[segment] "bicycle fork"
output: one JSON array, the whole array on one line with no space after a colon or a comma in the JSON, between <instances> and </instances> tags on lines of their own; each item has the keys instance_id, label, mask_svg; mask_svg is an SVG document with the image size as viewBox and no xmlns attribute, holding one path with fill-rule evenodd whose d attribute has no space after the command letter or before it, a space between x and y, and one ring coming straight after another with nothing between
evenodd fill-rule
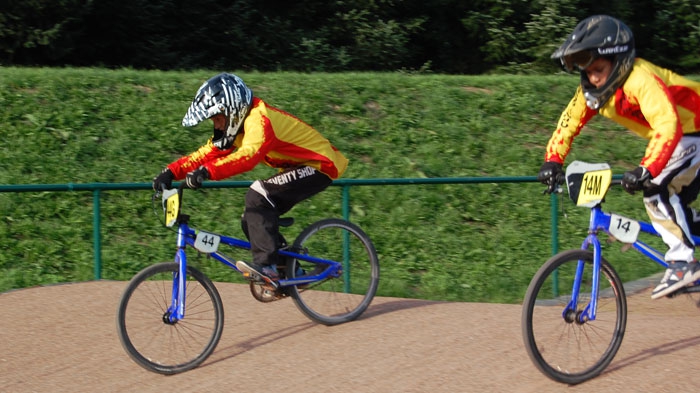
<instances>
[{"instance_id":1,"label":"bicycle fork","mask_svg":"<svg viewBox=\"0 0 700 393\"><path fill-rule=\"evenodd\" d=\"M593 249L593 257L591 294L589 303L580 311L577 311L581 288L581 284L584 278L585 264L585 260L579 260L577 266L572 288L571 299L563 311L562 315L567 322L574 322L582 324L596 319L597 302L598 298L601 261L601 247L600 242L595 232L590 232L584 241L581 247L584 251L592 247Z\"/></svg>"},{"instance_id":2,"label":"bicycle fork","mask_svg":"<svg viewBox=\"0 0 700 393\"><path fill-rule=\"evenodd\" d=\"M178 264L178 272L173 276L172 283L171 305L163 315L163 322L167 324L174 324L178 321L184 318L185 310L185 303L187 268L187 262L185 250L186 244L184 226L180 225L178 232L177 245L178 246L174 261Z\"/></svg>"}]
</instances>

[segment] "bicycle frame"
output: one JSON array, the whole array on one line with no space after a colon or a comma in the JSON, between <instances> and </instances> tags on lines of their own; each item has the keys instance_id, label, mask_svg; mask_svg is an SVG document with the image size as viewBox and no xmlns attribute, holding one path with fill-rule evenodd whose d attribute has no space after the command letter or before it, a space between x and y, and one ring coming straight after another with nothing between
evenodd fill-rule
<instances>
[{"instance_id":1,"label":"bicycle frame","mask_svg":"<svg viewBox=\"0 0 700 393\"><path fill-rule=\"evenodd\" d=\"M166 323L174 323L185 317L185 281L187 266L186 248L189 246L196 250L195 241L198 231L188 225L188 218L185 214L179 218L177 241L177 251L175 255L175 262L179 264L178 276L173 277L173 286L172 301L167 313L169 319ZM320 273L293 279L281 279L277 282L280 287L308 284L339 276L343 266L341 262L319 258L309 255L296 253L286 250L278 250L279 255L309 262L326 265L325 269ZM237 238L221 235L217 235L220 239L220 244L226 245L242 249L250 250L251 246L249 242ZM216 251L207 255L234 270L240 273L233 261L223 253Z\"/></svg>"}]
</instances>

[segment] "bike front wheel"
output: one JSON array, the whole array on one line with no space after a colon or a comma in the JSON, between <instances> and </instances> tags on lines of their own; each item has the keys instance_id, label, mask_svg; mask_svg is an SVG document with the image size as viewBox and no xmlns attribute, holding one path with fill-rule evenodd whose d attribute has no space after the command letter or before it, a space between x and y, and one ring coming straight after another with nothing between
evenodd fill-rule
<instances>
[{"instance_id":1,"label":"bike front wheel","mask_svg":"<svg viewBox=\"0 0 700 393\"><path fill-rule=\"evenodd\" d=\"M300 311L314 321L327 325L334 325L354 320L366 310L376 293L379 281L379 266L378 257L374 246L368 235L357 226L347 221L339 219L324 219L313 224L303 230L296 239L293 245L295 251L319 258L341 262L343 266L339 275L302 287L294 286L289 288L290 293ZM309 274L316 274L326 266L300 260L296 260L296 264L290 264L287 268L288 277L295 277L299 266Z\"/></svg>"},{"instance_id":2,"label":"bike front wheel","mask_svg":"<svg viewBox=\"0 0 700 393\"><path fill-rule=\"evenodd\" d=\"M123 347L131 358L138 364L150 371L162 374L174 374L186 371L198 366L213 352L222 334L224 317L221 297L213 284L202 272L188 265L185 280L185 318L175 321L168 314L172 303L174 282L178 281L179 263L161 263L147 267L134 276L126 288L119 303L117 315L117 332Z\"/></svg>"},{"instance_id":3,"label":"bike front wheel","mask_svg":"<svg viewBox=\"0 0 700 393\"><path fill-rule=\"evenodd\" d=\"M599 290L595 312L595 320L589 320L584 317L591 304L593 253L587 250L569 250L555 255L544 264L532 279L525 296L522 312L522 332L525 346L529 356L538 369L553 380L569 384L577 384L595 377L605 369L615 356L622 342L626 326L627 307L624 289L618 275L609 263L601 258ZM577 283L579 287L575 303L571 300ZM582 278L576 283L575 277L579 267Z\"/></svg>"}]
</instances>

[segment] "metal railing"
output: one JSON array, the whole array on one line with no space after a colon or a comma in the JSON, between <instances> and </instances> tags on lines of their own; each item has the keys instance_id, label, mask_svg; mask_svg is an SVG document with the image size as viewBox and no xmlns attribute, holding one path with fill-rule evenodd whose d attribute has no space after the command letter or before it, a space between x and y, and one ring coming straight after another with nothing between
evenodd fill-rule
<instances>
[{"instance_id":1,"label":"metal railing","mask_svg":"<svg viewBox=\"0 0 700 393\"><path fill-rule=\"evenodd\" d=\"M93 238L94 260L94 279L99 280L102 276L102 250L101 227L101 191L121 190L151 190L151 183L87 183L81 184L67 183L65 184L37 184L15 185L0 185L0 192L12 193L23 192L93 192ZM342 214L344 219L349 220L350 210L350 188L354 186L418 185L443 184L511 183L537 182L536 176L526 176L524 177L468 177L412 178L356 179L340 179L333 182L332 186L342 187ZM551 208L552 254L556 254L558 250L558 201L556 195L551 196ZM218 181L204 183L203 188L245 188L251 185L253 181Z\"/></svg>"}]
</instances>

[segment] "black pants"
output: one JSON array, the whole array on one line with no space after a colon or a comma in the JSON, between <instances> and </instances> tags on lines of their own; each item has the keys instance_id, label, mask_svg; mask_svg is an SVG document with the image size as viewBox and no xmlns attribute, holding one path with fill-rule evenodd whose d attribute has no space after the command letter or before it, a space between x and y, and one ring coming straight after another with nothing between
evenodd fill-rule
<instances>
[{"instance_id":1,"label":"black pants","mask_svg":"<svg viewBox=\"0 0 700 393\"><path fill-rule=\"evenodd\" d=\"M282 238L279 233L278 218L298 203L326 189L333 182L328 176L308 166L302 166L288 169L265 180L253 182L245 197L245 210L241 220L242 228L250 242L254 265L269 265L278 263L276 251L281 246Z\"/></svg>"}]
</instances>

